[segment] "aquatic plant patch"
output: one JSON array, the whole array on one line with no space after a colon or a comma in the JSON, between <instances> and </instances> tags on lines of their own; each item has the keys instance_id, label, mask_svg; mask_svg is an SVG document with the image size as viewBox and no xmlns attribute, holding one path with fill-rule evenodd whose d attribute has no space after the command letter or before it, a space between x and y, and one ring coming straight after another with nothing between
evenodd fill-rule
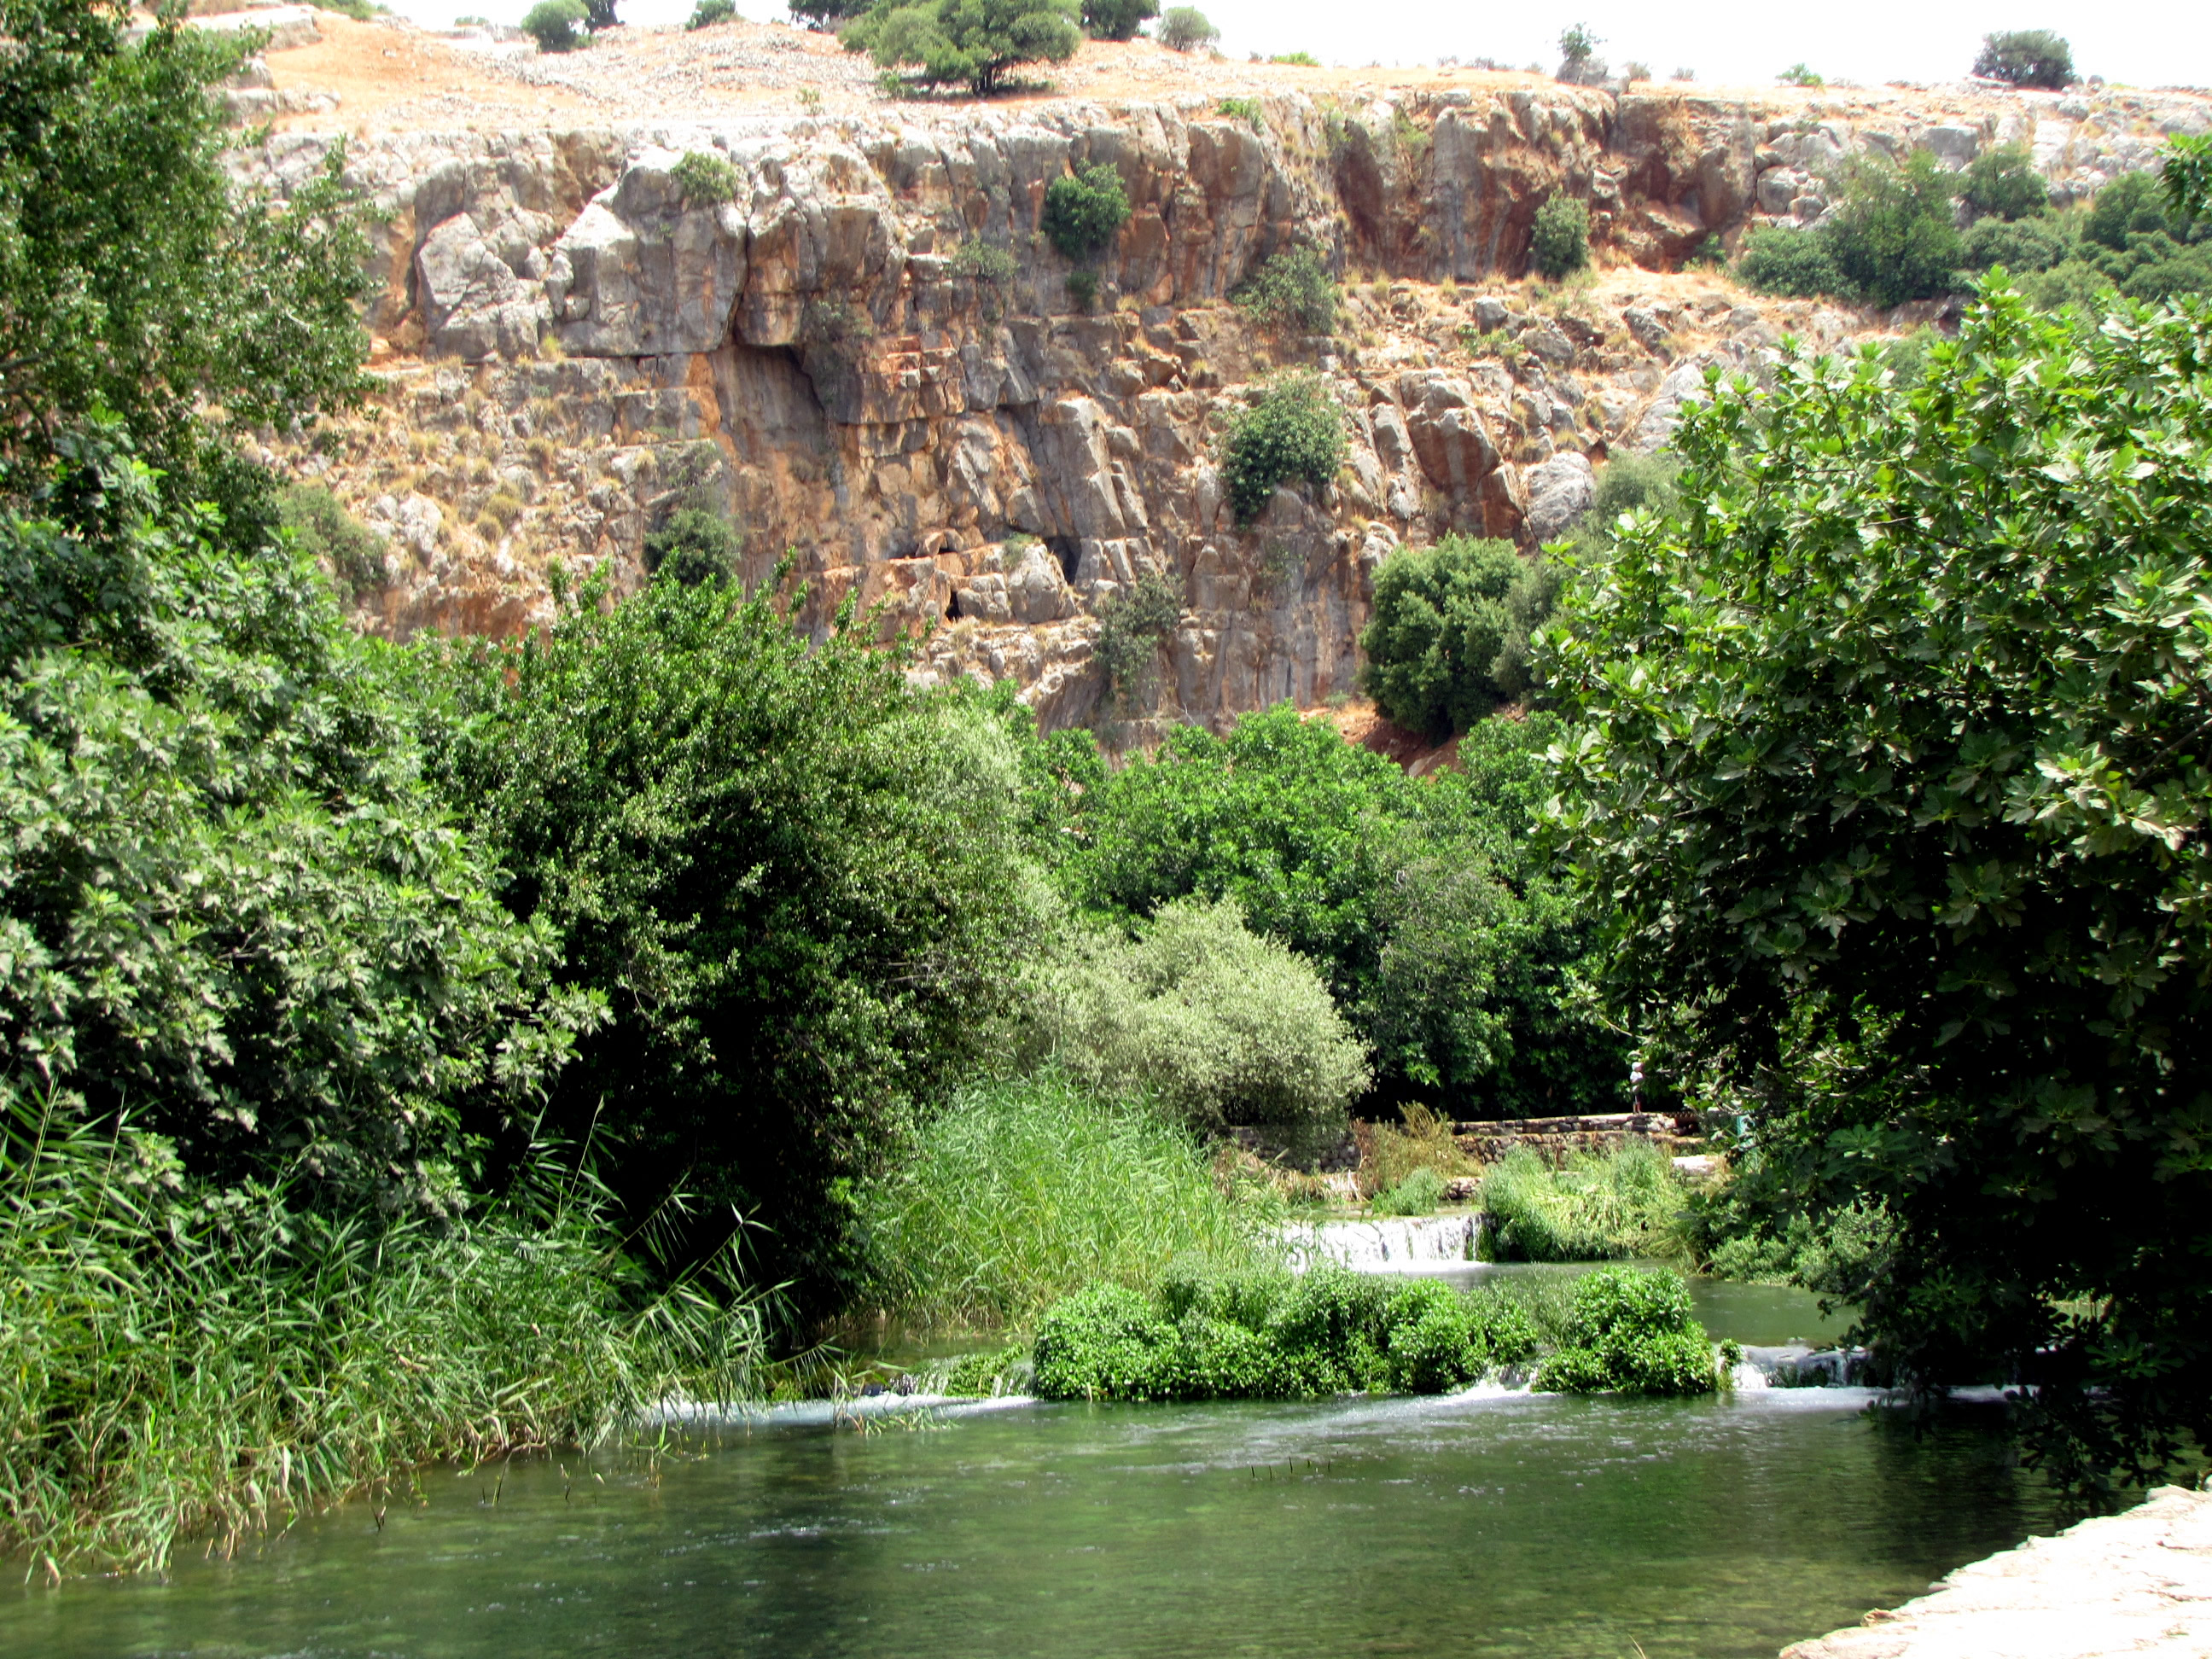
<instances>
[{"instance_id":1,"label":"aquatic plant patch","mask_svg":"<svg viewBox=\"0 0 2212 1659\"><path fill-rule=\"evenodd\" d=\"M1679 1395L1712 1393L1719 1384L1720 1362L1714 1346L1693 1315L1686 1283L1675 1273L1608 1267L1591 1273L1577 1282L1564 1346L1544 1360L1534 1378L1537 1388L1547 1391Z\"/></svg>"}]
</instances>

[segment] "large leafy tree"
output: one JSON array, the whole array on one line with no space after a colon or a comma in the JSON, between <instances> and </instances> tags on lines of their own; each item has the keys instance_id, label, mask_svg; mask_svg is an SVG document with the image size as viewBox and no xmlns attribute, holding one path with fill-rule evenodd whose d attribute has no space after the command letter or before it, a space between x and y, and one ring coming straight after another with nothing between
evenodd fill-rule
<instances>
[{"instance_id":1,"label":"large leafy tree","mask_svg":"<svg viewBox=\"0 0 2212 1659\"><path fill-rule=\"evenodd\" d=\"M793 1279L801 1303L832 1295L847 1265L847 1183L892 1146L913 1112L980 1060L1036 921L1024 880L1023 712L1006 700L920 697L906 685L899 660L847 631L811 649L769 592L744 599L725 583L665 581L617 606L576 606L546 637L464 659L475 719L452 753L451 785L508 868L507 905L558 940L562 977L606 996L613 1016L557 1086L553 1121L580 1134L598 1124L616 1188L641 1218L681 1194L697 1203L686 1247L712 1249L743 1216L763 1273Z\"/></svg>"},{"instance_id":2,"label":"large leafy tree","mask_svg":"<svg viewBox=\"0 0 2212 1659\"><path fill-rule=\"evenodd\" d=\"M207 445L201 416L216 408L245 425L288 424L357 394L366 340L356 304L366 289L366 243L338 180L341 155L283 203L240 188L222 164L234 135L208 91L233 72L252 43L181 27L180 13L165 13L139 40L129 38L130 8L109 0L0 0L0 459L41 472L57 437L97 408L125 416L142 455L170 470L180 501L227 470Z\"/></svg>"},{"instance_id":3,"label":"large leafy tree","mask_svg":"<svg viewBox=\"0 0 2212 1659\"><path fill-rule=\"evenodd\" d=\"M1678 516L1632 523L1611 555L1581 574L1550 666L1580 726L1558 749L1560 832L1619 925L1613 983L1625 1003L1674 1019L1678 1037L1723 1094L1744 1103L1763 1158L1816 1212L1878 1202L1895 1223L1894 1245L1862 1284L1863 1333L1923 1385L1984 1379L2032 1383L2039 1449L2075 1480L2147 1474L2190 1435L2212 1444L2212 1290L2211 860L2206 836L2212 801L2212 319L2202 307L2118 312L2094 331L2034 315L2010 292L1991 290L1909 392L1893 385L1877 358L1784 362L1771 395L1717 381L1674 440L1685 460Z\"/></svg>"},{"instance_id":4,"label":"large leafy tree","mask_svg":"<svg viewBox=\"0 0 2212 1659\"><path fill-rule=\"evenodd\" d=\"M1460 1115L1513 1115L1610 1105L1625 1069L1618 1041L1589 1018L1577 994L1591 927L1577 902L1529 852L1530 820L1543 787L1536 760L1555 730L1548 717L1483 722L1462 739L1462 769L1423 781L1287 706L1243 718L1225 738L1189 727L1173 733L1155 755L1087 781L1071 816L1061 882L1080 909L1132 921L1184 896L1234 900L1253 928L1287 944L1317 964L1359 1036L1373 1048L1380 1102L1423 1098Z\"/></svg>"},{"instance_id":5,"label":"large leafy tree","mask_svg":"<svg viewBox=\"0 0 2212 1659\"><path fill-rule=\"evenodd\" d=\"M1027 62L1064 62L1074 55L1083 40L1078 0L879 0L876 5L844 30L840 37L848 50L865 51L884 69L907 71L924 83L964 86L979 97L998 91L1006 71Z\"/></svg>"}]
</instances>

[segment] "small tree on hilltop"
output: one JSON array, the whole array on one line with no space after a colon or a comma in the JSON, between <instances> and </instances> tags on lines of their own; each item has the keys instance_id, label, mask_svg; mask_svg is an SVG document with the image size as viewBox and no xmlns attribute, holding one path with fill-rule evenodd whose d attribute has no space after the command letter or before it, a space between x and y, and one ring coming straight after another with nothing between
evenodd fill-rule
<instances>
[{"instance_id":1,"label":"small tree on hilltop","mask_svg":"<svg viewBox=\"0 0 2212 1659\"><path fill-rule=\"evenodd\" d=\"M1995 32L1986 35L1972 71L1976 76L2004 81L2013 84L2061 90L2075 77L2069 42L2051 30Z\"/></svg>"},{"instance_id":2,"label":"small tree on hilltop","mask_svg":"<svg viewBox=\"0 0 2212 1659\"><path fill-rule=\"evenodd\" d=\"M870 10L869 0L787 0L787 9L793 17L815 31L825 30L861 16Z\"/></svg>"},{"instance_id":3,"label":"small tree on hilltop","mask_svg":"<svg viewBox=\"0 0 2212 1659\"><path fill-rule=\"evenodd\" d=\"M523 18L520 27L535 41L542 52L556 53L575 51L586 44L588 37L580 30L588 15L582 0L541 0Z\"/></svg>"},{"instance_id":4,"label":"small tree on hilltop","mask_svg":"<svg viewBox=\"0 0 2212 1659\"><path fill-rule=\"evenodd\" d=\"M1170 7L1163 15L1157 36L1160 44L1177 52L1188 52L1200 46L1210 46L1220 39L1220 32L1202 12L1192 6Z\"/></svg>"},{"instance_id":5,"label":"small tree on hilltop","mask_svg":"<svg viewBox=\"0 0 2212 1659\"><path fill-rule=\"evenodd\" d=\"M1024 63L1067 61L1081 44L1077 0L921 0L918 4L883 0L842 32L841 40L848 51L867 51L880 69L908 71L915 81L939 85L964 85L977 97L998 91L1006 70Z\"/></svg>"},{"instance_id":6,"label":"small tree on hilltop","mask_svg":"<svg viewBox=\"0 0 2212 1659\"><path fill-rule=\"evenodd\" d=\"M1157 0L1083 0L1082 20L1085 31L1094 39L1126 41L1134 37L1140 25L1159 14Z\"/></svg>"}]
</instances>

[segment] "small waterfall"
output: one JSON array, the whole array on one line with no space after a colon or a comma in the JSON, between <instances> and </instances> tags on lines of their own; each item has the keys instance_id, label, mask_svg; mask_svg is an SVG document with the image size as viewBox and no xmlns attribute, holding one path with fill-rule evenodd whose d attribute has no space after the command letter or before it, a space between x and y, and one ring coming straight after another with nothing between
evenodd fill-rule
<instances>
[{"instance_id":1,"label":"small waterfall","mask_svg":"<svg viewBox=\"0 0 2212 1659\"><path fill-rule=\"evenodd\" d=\"M1480 1217L1471 1214L1383 1218L1291 1224L1283 1233L1293 1267L1300 1271L1322 1261L1333 1261L1358 1272L1384 1273L1414 1271L1473 1261Z\"/></svg>"}]
</instances>

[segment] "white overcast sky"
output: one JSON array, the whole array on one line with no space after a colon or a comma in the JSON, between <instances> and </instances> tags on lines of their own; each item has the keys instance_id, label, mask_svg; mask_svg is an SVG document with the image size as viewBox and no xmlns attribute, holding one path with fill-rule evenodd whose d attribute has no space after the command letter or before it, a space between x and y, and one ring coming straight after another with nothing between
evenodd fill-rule
<instances>
[{"instance_id":1,"label":"white overcast sky","mask_svg":"<svg viewBox=\"0 0 2212 1659\"><path fill-rule=\"evenodd\" d=\"M1579 21L1603 39L1600 53L1615 66L1638 60L1662 76L1687 66L1705 82L1763 83L1799 61L1826 76L1866 82L1953 80L1967 70L1984 33L2004 28L2051 27L2069 40L2079 71L2139 86L2212 85L2212 3L2130 0L2125 3L1944 3L1942 0L1856 0L1798 7L1769 0L1717 0L1700 4L1604 0L1491 9L1429 0L1199 0L1232 56L1305 50L1328 64L1426 64L1442 57L1488 57L1509 65L1556 63L1558 33ZM395 9L430 25L470 12L517 21L531 0L396 0ZM620 15L635 24L681 21L693 0L620 0ZM738 0L740 14L760 21L783 17L781 0Z\"/></svg>"}]
</instances>

